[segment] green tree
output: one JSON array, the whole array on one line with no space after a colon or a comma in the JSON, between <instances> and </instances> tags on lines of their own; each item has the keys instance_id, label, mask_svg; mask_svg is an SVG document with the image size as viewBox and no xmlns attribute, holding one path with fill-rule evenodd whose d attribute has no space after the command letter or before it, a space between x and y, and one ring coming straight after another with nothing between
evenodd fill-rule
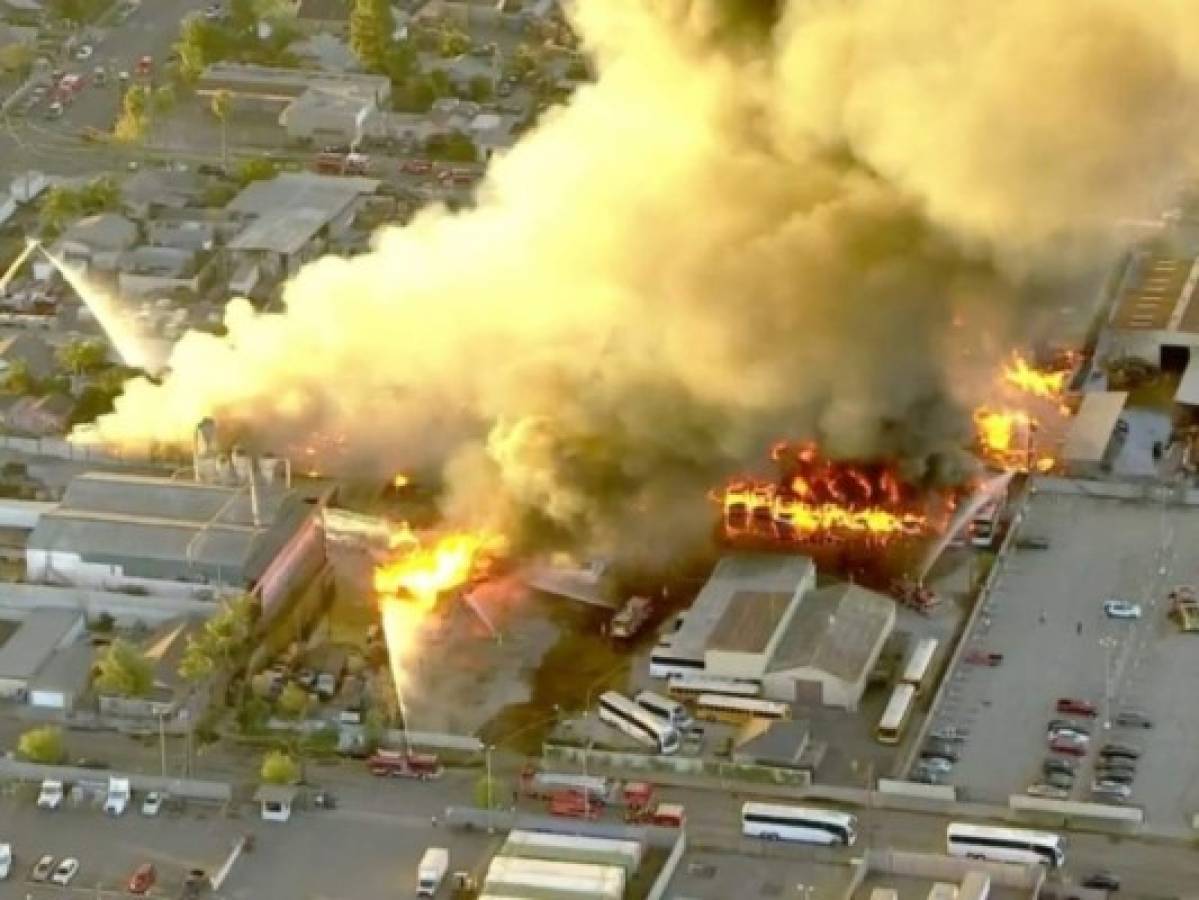
<instances>
[{"instance_id":1,"label":"green tree","mask_svg":"<svg viewBox=\"0 0 1199 900\"><path fill-rule=\"evenodd\" d=\"M49 726L32 729L23 733L18 740L17 754L20 758L29 762L51 765L61 763L66 755L63 737L61 729Z\"/></svg>"},{"instance_id":2,"label":"green tree","mask_svg":"<svg viewBox=\"0 0 1199 900\"><path fill-rule=\"evenodd\" d=\"M171 112L175 107L177 99L174 87L169 84L164 84L154 90L151 104L154 115L165 115Z\"/></svg>"},{"instance_id":3,"label":"green tree","mask_svg":"<svg viewBox=\"0 0 1199 900\"><path fill-rule=\"evenodd\" d=\"M501 781L493 776L482 775L476 782L474 789L474 800L476 806L485 809L494 809L499 806L504 796L504 787Z\"/></svg>"},{"instance_id":4,"label":"green tree","mask_svg":"<svg viewBox=\"0 0 1199 900\"><path fill-rule=\"evenodd\" d=\"M47 235L58 235L67 223L80 215L82 211L80 193L61 186L55 186L46 191L39 212L40 226L43 233Z\"/></svg>"},{"instance_id":5,"label":"green tree","mask_svg":"<svg viewBox=\"0 0 1199 900\"><path fill-rule=\"evenodd\" d=\"M349 22L350 30L350 46L360 63L369 71L383 71L395 29L394 20L388 0L354 0Z\"/></svg>"},{"instance_id":6,"label":"green tree","mask_svg":"<svg viewBox=\"0 0 1199 900\"><path fill-rule=\"evenodd\" d=\"M0 48L0 73L15 73L20 77L29 71L35 57L35 49L30 45L19 43L12 43Z\"/></svg>"},{"instance_id":7,"label":"green tree","mask_svg":"<svg viewBox=\"0 0 1199 900\"><path fill-rule=\"evenodd\" d=\"M295 784L300 778L300 766L292 756L282 751L276 750L266 753L261 766L260 776L263 783L284 785Z\"/></svg>"},{"instance_id":8,"label":"green tree","mask_svg":"<svg viewBox=\"0 0 1199 900\"><path fill-rule=\"evenodd\" d=\"M248 734L254 734L262 732L265 728L270 716L270 704L261 697L252 696L247 698L239 707L237 713L237 722L242 731Z\"/></svg>"},{"instance_id":9,"label":"green tree","mask_svg":"<svg viewBox=\"0 0 1199 900\"><path fill-rule=\"evenodd\" d=\"M283 716L290 719L299 719L306 713L309 703L309 696L300 686L294 683L289 683L282 691L276 704L278 712Z\"/></svg>"},{"instance_id":10,"label":"green tree","mask_svg":"<svg viewBox=\"0 0 1199 900\"><path fill-rule=\"evenodd\" d=\"M32 376L26 362L18 359L13 361L5 371L3 377L5 391L20 395L30 395L38 392L38 386L36 381Z\"/></svg>"},{"instance_id":11,"label":"green tree","mask_svg":"<svg viewBox=\"0 0 1199 900\"><path fill-rule=\"evenodd\" d=\"M508 72L521 78L526 77L537 69L539 65L539 56L533 48L526 44L521 44L516 49L507 66Z\"/></svg>"},{"instance_id":12,"label":"green tree","mask_svg":"<svg viewBox=\"0 0 1199 900\"><path fill-rule=\"evenodd\" d=\"M102 176L92 180L78 191L80 212L84 215L94 215L98 213L115 209L119 205L120 195L120 189L116 180L109 176Z\"/></svg>"},{"instance_id":13,"label":"green tree","mask_svg":"<svg viewBox=\"0 0 1199 900\"><path fill-rule=\"evenodd\" d=\"M143 139L148 122L149 102L150 94L147 86L135 85L126 90L122 103L122 111L114 127L113 134L116 139L128 143L134 143Z\"/></svg>"},{"instance_id":14,"label":"green tree","mask_svg":"<svg viewBox=\"0 0 1199 900\"><path fill-rule=\"evenodd\" d=\"M466 34L456 29L447 29L440 37L438 48L439 54L444 57L450 58L459 56L469 50L471 46L471 40Z\"/></svg>"},{"instance_id":15,"label":"green tree","mask_svg":"<svg viewBox=\"0 0 1199 900\"><path fill-rule=\"evenodd\" d=\"M58 348L56 356L59 365L73 375L79 376L89 372L93 372L105 366L107 362L107 349L102 342L93 340L72 340Z\"/></svg>"},{"instance_id":16,"label":"green tree","mask_svg":"<svg viewBox=\"0 0 1199 900\"><path fill-rule=\"evenodd\" d=\"M477 149L471 139L460 131L451 131L444 134L431 135L425 142L425 153L433 158L459 162L475 162L478 156Z\"/></svg>"},{"instance_id":17,"label":"green tree","mask_svg":"<svg viewBox=\"0 0 1199 900\"><path fill-rule=\"evenodd\" d=\"M197 684L207 680L214 672L216 668L216 659L211 646L202 639L189 638L187 645L181 658L178 670L179 676L190 683Z\"/></svg>"},{"instance_id":18,"label":"green tree","mask_svg":"<svg viewBox=\"0 0 1199 900\"><path fill-rule=\"evenodd\" d=\"M491 79L484 76L479 75L471 78L468 85L468 96L471 100L481 103L486 102L491 99L493 92L493 85Z\"/></svg>"},{"instance_id":19,"label":"green tree","mask_svg":"<svg viewBox=\"0 0 1199 900\"><path fill-rule=\"evenodd\" d=\"M257 22L257 15L253 0L230 0L228 8L228 23L230 28L238 33L249 33L255 29Z\"/></svg>"},{"instance_id":20,"label":"green tree","mask_svg":"<svg viewBox=\"0 0 1199 900\"><path fill-rule=\"evenodd\" d=\"M278 165L269 159L253 158L241 162L237 168L236 177L237 181L243 186L247 185L255 181L266 180L274 177L278 172Z\"/></svg>"},{"instance_id":21,"label":"green tree","mask_svg":"<svg viewBox=\"0 0 1199 900\"><path fill-rule=\"evenodd\" d=\"M184 21L179 40L174 46L179 58L179 75L185 82L192 83L198 79L207 65L217 56L214 29L206 22L198 17L190 17Z\"/></svg>"},{"instance_id":22,"label":"green tree","mask_svg":"<svg viewBox=\"0 0 1199 900\"><path fill-rule=\"evenodd\" d=\"M144 654L131 644L124 640L119 639L114 641L100 657L97 663L97 671L94 681L95 686L100 693L124 697L142 697L147 695L153 687L153 670L151 664Z\"/></svg>"},{"instance_id":23,"label":"green tree","mask_svg":"<svg viewBox=\"0 0 1199 900\"><path fill-rule=\"evenodd\" d=\"M222 168L226 173L228 170L228 142L227 138L228 128L228 118L231 110L232 96L228 90L219 90L212 95L210 107L213 114L221 123L221 150Z\"/></svg>"}]
</instances>

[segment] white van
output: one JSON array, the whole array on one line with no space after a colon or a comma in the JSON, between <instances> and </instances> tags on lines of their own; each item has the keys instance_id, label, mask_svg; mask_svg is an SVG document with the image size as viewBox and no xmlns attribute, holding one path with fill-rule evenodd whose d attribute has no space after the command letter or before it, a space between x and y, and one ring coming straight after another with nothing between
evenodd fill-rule
<instances>
[{"instance_id":1,"label":"white van","mask_svg":"<svg viewBox=\"0 0 1199 900\"><path fill-rule=\"evenodd\" d=\"M430 898L435 896L448 870L449 864L449 854L447 848L430 847L425 852L418 866L418 875L416 896Z\"/></svg>"}]
</instances>

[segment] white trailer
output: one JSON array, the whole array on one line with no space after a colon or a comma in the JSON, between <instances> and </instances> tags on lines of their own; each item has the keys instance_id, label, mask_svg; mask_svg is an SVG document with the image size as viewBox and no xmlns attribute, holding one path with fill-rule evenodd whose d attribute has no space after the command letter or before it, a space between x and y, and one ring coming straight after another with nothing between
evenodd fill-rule
<instances>
[{"instance_id":1,"label":"white trailer","mask_svg":"<svg viewBox=\"0 0 1199 900\"><path fill-rule=\"evenodd\" d=\"M570 791L588 795L591 799L606 800L612 796L616 784L610 779L600 776L587 776L567 773L533 772L522 778L524 793L538 797L548 797L557 792Z\"/></svg>"},{"instance_id":2,"label":"white trailer","mask_svg":"<svg viewBox=\"0 0 1199 900\"><path fill-rule=\"evenodd\" d=\"M517 830L511 832L500 853L504 856L566 862L621 866L629 877L638 870L642 855L641 844L636 841L535 831Z\"/></svg>"},{"instance_id":3,"label":"white trailer","mask_svg":"<svg viewBox=\"0 0 1199 900\"><path fill-rule=\"evenodd\" d=\"M435 896L448 870L449 864L449 853L448 848L430 847L424 853L418 866L416 897L430 897Z\"/></svg>"},{"instance_id":4,"label":"white trailer","mask_svg":"<svg viewBox=\"0 0 1199 900\"><path fill-rule=\"evenodd\" d=\"M622 900L626 884L625 870L618 866L606 866L497 856L492 860L484 884L484 893L500 896L516 896L530 900Z\"/></svg>"}]
</instances>

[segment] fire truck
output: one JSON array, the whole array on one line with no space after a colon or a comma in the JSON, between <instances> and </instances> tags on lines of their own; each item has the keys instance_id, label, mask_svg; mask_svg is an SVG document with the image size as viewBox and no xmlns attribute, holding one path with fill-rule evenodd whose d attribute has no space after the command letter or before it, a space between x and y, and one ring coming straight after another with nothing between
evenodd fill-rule
<instances>
[{"instance_id":1,"label":"fire truck","mask_svg":"<svg viewBox=\"0 0 1199 900\"><path fill-rule=\"evenodd\" d=\"M630 823L645 824L667 827L682 827L685 821L685 813L683 805L670 803L660 803L657 798L655 787L647 782L628 782L621 792L625 820Z\"/></svg>"},{"instance_id":2,"label":"fire truck","mask_svg":"<svg viewBox=\"0 0 1199 900\"><path fill-rule=\"evenodd\" d=\"M616 785L611 779L599 776L588 776L563 773L539 772L528 766L522 772L520 778L520 788L522 795L530 798L552 800L554 796L569 793L585 796L601 804L608 801L615 795Z\"/></svg>"},{"instance_id":3,"label":"fire truck","mask_svg":"<svg viewBox=\"0 0 1199 900\"><path fill-rule=\"evenodd\" d=\"M601 800L590 798L583 792L564 790L554 792L549 799L548 810L551 816L574 818L580 818L594 821L600 817L606 805Z\"/></svg>"},{"instance_id":4,"label":"fire truck","mask_svg":"<svg viewBox=\"0 0 1199 900\"><path fill-rule=\"evenodd\" d=\"M940 604L940 598L930 589L926 587L922 583L906 576L895 579L891 586L891 592L900 604L906 606L926 615L931 613Z\"/></svg>"},{"instance_id":5,"label":"fire truck","mask_svg":"<svg viewBox=\"0 0 1199 900\"><path fill-rule=\"evenodd\" d=\"M380 749L367 759L367 767L372 775L383 777L397 777L424 780L432 780L440 778L443 773L443 768L437 755Z\"/></svg>"},{"instance_id":6,"label":"fire truck","mask_svg":"<svg viewBox=\"0 0 1199 900\"><path fill-rule=\"evenodd\" d=\"M652 602L645 597L633 596L624 605L613 617L610 624L610 633L613 638L620 639L629 639L636 635L649 619L652 612Z\"/></svg>"}]
</instances>

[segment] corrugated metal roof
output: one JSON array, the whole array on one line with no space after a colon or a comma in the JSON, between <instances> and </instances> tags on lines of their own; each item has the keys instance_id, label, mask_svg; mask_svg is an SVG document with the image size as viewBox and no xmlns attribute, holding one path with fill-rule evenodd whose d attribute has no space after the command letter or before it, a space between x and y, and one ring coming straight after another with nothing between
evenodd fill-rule
<instances>
[{"instance_id":1,"label":"corrugated metal roof","mask_svg":"<svg viewBox=\"0 0 1199 900\"><path fill-rule=\"evenodd\" d=\"M95 656L94 648L86 641L82 641L53 653L45 664L30 681L29 689L57 691L74 695L82 693L89 683Z\"/></svg>"},{"instance_id":2,"label":"corrugated metal roof","mask_svg":"<svg viewBox=\"0 0 1199 900\"><path fill-rule=\"evenodd\" d=\"M1129 393L1120 391L1097 391L1085 394L1078 412L1072 420L1063 448L1063 458L1066 462L1085 463L1095 463L1102 460L1114 429L1126 402Z\"/></svg>"},{"instance_id":3,"label":"corrugated metal roof","mask_svg":"<svg viewBox=\"0 0 1199 900\"><path fill-rule=\"evenodd\" d=\"M17 630L0 649L0 678L17 680L31 678L69 634L80 625L83 614L68 610L36 609L28 615Z\"/></svg>"},{"instance_id":4,"label":"corrugated metal roof","mask_svg":"<svg viewBox=\"0 0 1199 900\"><path fill-rule=\"evenodd\" d=\"M809 592L803 598L775 654L769 671L775 672L799 668L813 668L850 682L857 681L872 662L873 650L891 628L895 614L895 603L889 598L852 584L838 584Z\"/></svg>"}]
</instances>

